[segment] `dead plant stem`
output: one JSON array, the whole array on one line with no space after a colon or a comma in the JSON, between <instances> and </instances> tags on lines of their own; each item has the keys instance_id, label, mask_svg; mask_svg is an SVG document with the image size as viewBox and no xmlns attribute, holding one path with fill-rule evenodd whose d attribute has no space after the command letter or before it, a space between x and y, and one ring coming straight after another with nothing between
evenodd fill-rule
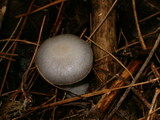
<instances>
[{"instance_id":1,"label":"dead plant stem","mask_svg":"<svg viewBox=\"0 0 160 120\"><path fill-rule=\"evenodd\" d=\"M132 0L132 3L134 16L135 21L138 34L139 40L143 50L146 50L147 48L143 39L140 28L138 21L138 15L137 17L136 7L135 0Z\"/></svg>"}]
</instances>

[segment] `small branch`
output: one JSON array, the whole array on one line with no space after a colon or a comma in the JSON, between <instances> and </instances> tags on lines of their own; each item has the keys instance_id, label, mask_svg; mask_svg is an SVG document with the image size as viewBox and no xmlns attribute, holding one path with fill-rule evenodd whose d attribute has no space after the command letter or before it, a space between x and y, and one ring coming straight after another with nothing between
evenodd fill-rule
<instances>
[{"instance_id":1,"label":"small branch","mask_svg":"<svg viewBox=\"0 0 160 120\"><path fill-rule=\"evenodd\" d=\"M160 39L160 33L153 47L148 56L146 60L139 71L135 77L136 78L132 81L131 85L135 84L138 79L148 64L149 62L156 50L159 45ZM124 100L127 96L131 89L131 87L127 88L127 89L117 104L111 112L108 117L109 120L118 109Z\"/></svg>"}]
</instances>

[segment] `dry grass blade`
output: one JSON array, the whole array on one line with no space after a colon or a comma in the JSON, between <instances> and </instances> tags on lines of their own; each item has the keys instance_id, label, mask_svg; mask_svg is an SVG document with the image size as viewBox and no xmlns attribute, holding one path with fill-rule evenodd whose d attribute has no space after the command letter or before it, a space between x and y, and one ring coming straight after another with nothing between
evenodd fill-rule
<instances>
[{"instance_id":1,"label":"dry grass blade","mask_svg":"<svg viewBox=\"0 0 160 120\"><path fill-rule=\"evenodd\" d=\"M26 16L37 12L47 8L51 6L55 5L62 2L67 1L65 0L59 0L55 1L51 3L37 9L28 13L22 14L15 17L18 18Z\"/></svg>"},{"instance_id":2,"label":"dry grass blade","mask_svg":"<svg viewBox=\"0 0 160 120\"><path fill-rule=\"evenodd\" d=\"M39 106L30 108L27 110L33 110L34 111L38 109L51 107L60 105L75 101L85 98L93 97L99 95L109 92L122 89L128 88L141 85L147 84L160 80L157 78L154 79L149 81L133 84L132 85L128 85L116 88L108 89L101 90L86 94L79 96L81 97L76 96L78 97L74 97L60 101L53 103L47 104L43 106Z\"/></svg>"},{"instance_id":3,"label":"dry grass blade","mask_svg":"<svg viewBox=\"0 0 160 120\"><path fill-rule=\"evenodd\" d=\"M133 9L135 21L136 22L136 26L139 38L141 45L144 51L145 50L147 49L147 48L144 42L141 32L140 27L138 21L137 12L136 11L136 7L135 0L132 0Z\"/></svg>"},{"instance_id":4,"label":"dry grass blade","mask_svg":"<svg viewBox=\"0 0 160 120\"><path fill-rule=\"evenodd\" d=\"M34 53L29 65L26 71L23 76L22 82L21 83L21 87L20 88L22 89L25 82L26 82L29 71L30 70L32 65L34 61L35 56L37 52L39 46L42 33L45 21L46 17L45 15L42 22L42 25L40 31L38 40Z\"/></svg>"},{"instance_id":5,"label":"dry grass blade","mask_svg":"<svg viewBox=\"0 0 160 120\"><path fill-rule=\"evenodd\" d=\"M130 71L124 66L122 62L117 59L113 54L103 48L92 40L86 36L85 37L95 45L108 54L115 60L128 72L132 79L134 79L134 78Z\"/></svg>"}]
</instances>

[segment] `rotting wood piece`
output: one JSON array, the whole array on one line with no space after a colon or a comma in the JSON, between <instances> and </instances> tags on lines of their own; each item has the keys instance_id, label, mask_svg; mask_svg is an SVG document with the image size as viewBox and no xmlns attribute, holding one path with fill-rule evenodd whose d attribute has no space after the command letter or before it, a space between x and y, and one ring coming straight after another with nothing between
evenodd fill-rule
<instances>
[{"instance_id":1,"label":"rotting wood piece","mask_svg":"<svg viewBox=\"0 0 160 120\"><path fill-rule=\"evenodd\" d=\"M89 118L91 115L94 119L94 117L102 118L105 112L110 106L112 102L113 102L120 91L121 90L117 90L115 91L109 92L103 95L103 96L99 101L95 107L94 105L94 109L93 107L88 114ZM110 88L111 89L118 87L120 87L124 85L125 84L124 80L129 80L131 78L129 74L125 69L121 74L120 77L124 79L119 79L113 82ZM133 74L137 73L136 72L139 68L141 64L141 61L135 60L136 61L131 61L127 68L128 68L131 73ZM98 113L98 117L97 114L94 116L95 113Z\"/></svg>"}]
</instances>

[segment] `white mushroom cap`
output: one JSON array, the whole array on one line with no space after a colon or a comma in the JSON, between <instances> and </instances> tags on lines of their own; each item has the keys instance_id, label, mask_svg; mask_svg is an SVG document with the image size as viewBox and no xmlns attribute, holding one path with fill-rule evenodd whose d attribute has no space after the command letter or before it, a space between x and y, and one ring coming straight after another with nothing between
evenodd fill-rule
<instances>
[{"instance_id":1,"label":"white mushroom cap","mask_svg":"<svg viewBox=\"0 0 160 120\"><path fill-rule=\"evenodd\" d=\"M91 47L83 40L78 37L74 35L68 34L61 34L63 35L58 35L58 36L47 39L40 47L37 52L36 57L35 59L38 70L43 77L50 83L52 84L63 85L67 85L75 83L81 80L85 77L87 76L87 75L90 71L92 67L93 61L93 55Z\"/></svg>"}]
</instances>

